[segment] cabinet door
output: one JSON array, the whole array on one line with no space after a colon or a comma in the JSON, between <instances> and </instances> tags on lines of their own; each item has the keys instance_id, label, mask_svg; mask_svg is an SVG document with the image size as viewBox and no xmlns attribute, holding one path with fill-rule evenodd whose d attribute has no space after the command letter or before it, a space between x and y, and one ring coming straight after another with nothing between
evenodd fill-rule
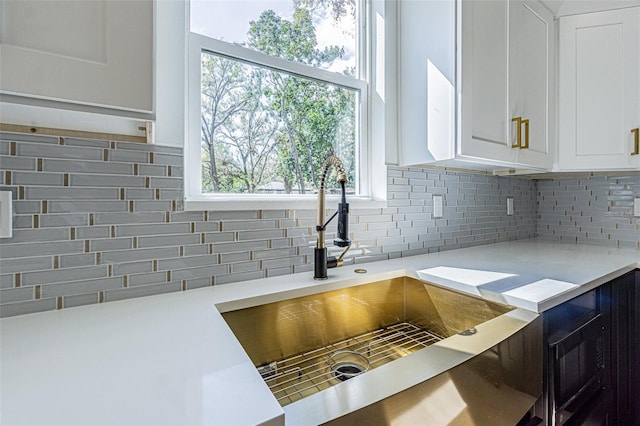
<instances>
[{"instance_id":1,"label":"cabinet door","mask_svg":"<svg viewBox=\"0 0 640 426\"><path fill-rule=\"evenodd\" d=\"M555 38L553 16L539 1L519 1L511 3L510 17L509 58L509 85L510 111L509 118L520 117L528 123L528 135L525 135L525 124L520 125L522 140L520 146L528 145L528 148L516 148L518 164L548 169L552 167L551 143L552 137L550 117L553 117L552 91L553 87L553 58L552 51ZM517 144L518 125L512 121L510 139L512 145Z\"/></svg>"},{"instance_id":2,"label":"cabinet door","mask_svg":"<svg viewBox=\"0 0 640 426\"><path fill-rule=\"evenodd\" d=\"M91 105L138 112L153 112L153 0L111 0L77 1L50 0L46 1L0 1L0 58L0 91L21 96Z\"/></svg>"},{"instance_id":3,"label":"cabinet door","mask_svg":"<svg viewBox=\"0 0 640 426\"><path fill-rule=\"evenodd\" d=\"M640 155L631 155L634 145L632 129L640 127L640 7L628 8L560 18L559 59L559 110L558 169L564 170L640 169Z\"/></svg>"},{"instance_id":4,"label":"cabinet door","mask_svg":"<svg viewBox=\"0 0 640 426\"><path fill-rule=\"evenodd\" d=\"M515 150L511 149L508 139L510 123L506 122L509 114L508 105L508 30L509 2L505 0L495 0L477 1L467 0L462 2L461 81L461 134L459 148L459 155L514 164L516 159Z\"/></svg>"}]
</instances>

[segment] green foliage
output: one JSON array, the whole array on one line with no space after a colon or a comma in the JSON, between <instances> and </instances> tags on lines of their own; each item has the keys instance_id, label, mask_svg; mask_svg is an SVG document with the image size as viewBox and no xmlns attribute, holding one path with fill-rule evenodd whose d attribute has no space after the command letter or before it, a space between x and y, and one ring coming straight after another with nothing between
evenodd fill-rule
<instances>
[{"instance_id":1,"label":"green foliage","mask_svg":"<svg viewBox=\"0 0 640 426\"><path fill-rule=\"evenodd\" d=\"M268 182L282 182L286 192L306 193L317 188L320 171L328 154L333 153L342 158L349 175L350 187L354 190L355 166L355 139L357 94L353 91L271 70L249 65L207 53L203 54L202 74L203 191L255 193ZM344 49L338 46L331 46L321 50L317 48L317 40L311 11L323 0L307 1L295 0L296 8L291 21L281 18L271 10L264 11L257 20L251 22L248 37L248 46L270 55L313 66L329 65L344 54ZM334 13L345 13L352 0L334 0Z\"/></svg>"}]
</instances>

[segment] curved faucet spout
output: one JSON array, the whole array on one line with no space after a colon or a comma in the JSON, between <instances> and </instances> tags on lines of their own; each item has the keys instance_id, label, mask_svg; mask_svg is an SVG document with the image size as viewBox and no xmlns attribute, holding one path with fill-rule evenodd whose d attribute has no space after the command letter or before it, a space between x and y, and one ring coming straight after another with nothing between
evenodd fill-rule
<instances>
[{"instance_id":1,"label":"curved faucet spout","mask_svg":"<svg viewBox=\"0 0 640 426\"><path fill-rule=\"evenodd\" d=\"M327 279L327 267L341 266L343 257L350 245L348 238L348 204L346 203L345 188L345 183L347 183L347 176L341 160L334 155L330 155L325 162L321 175L320 186L318 190L318 206L317 217L318 219L316 227L317 235L317 242L314 254L314 279ZM341 184L342 192L342 199L337 212L325 223L325 187L326 179L332 166L337 172L337 180ZM338 238L333 242L338 246L347 248L338 259L333 256L327 259L327 250L325 246L325 233L326 225L339 213Z\"/></svg>"}]
</instances>

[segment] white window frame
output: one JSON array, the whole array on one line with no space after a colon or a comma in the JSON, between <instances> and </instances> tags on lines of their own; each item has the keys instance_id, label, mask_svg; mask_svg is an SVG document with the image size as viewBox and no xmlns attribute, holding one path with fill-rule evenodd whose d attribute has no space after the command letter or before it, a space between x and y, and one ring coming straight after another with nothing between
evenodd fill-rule
<instances>
[{"instance_id":1,"label":"white window frame","mask_svg":"<svg viewBox=\"0 0 640 426\"><path fill-rule=\"evenodd\" d=\"M387 42L384 28L380 29L372 17L381 15L376 9L382 8L384 17L385 1L361 1L365 18L360 24L367 37L359 37L360 61L359 67L363 70L364 80L359 79L270 56L254 50L190 32L188 5L187 10L187 97L187 127L184 151L184 210L254 210L287 209L315 209L318 201L314 195L285 195L237 194L203 194L201 174L201 53L206 51L248 63L266 67L293 75L358 91L360 96L358 140L356 150L360 167L356 177L360 195L347 197L351 207L386 207L386 190L387 184L385 160L385 135L389 135L389 128L385 128L384 111L394 107L393 103L385 104L384 95L374 94L386 85L379 82L384 80L385 68L384 47ZM338 196L327 195L328 206L338 202Z\"/></svg>"}]
</instances>

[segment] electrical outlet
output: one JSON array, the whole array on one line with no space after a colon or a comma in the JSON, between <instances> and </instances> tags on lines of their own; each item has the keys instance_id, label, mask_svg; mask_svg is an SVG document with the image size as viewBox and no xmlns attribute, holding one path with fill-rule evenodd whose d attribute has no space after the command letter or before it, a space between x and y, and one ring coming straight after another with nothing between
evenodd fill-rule
<instances>
[{"instance_id":1,"label":"electrical outlet","mask_svg":"<svg viewBox=\"0 0 640 426\"><path fill-rule=\"evenodd\" d=\"M12 191L0 191L0 238L12 238L12 222L13 218L12 209Z\"/></svg>"},{"instance_id":2,"label":"electrical outlet","mask_svg":"<svg viewBox=\"0 0 640 426\"><path fill-rule=\"evenodd\" d=\"M514 200L512 197L508 197L507 200L507 214L508 216L512 216L514 213Z\"/></svg>"},{"instance_id":3,"label":"electrical outlet","mask_svg":"<svg viewBox=\"0 0 640 426\"><path fill-rule=\"evenodd\" d=\"M441 195L433 195L433 217L436 218L442 218L443 216L443 196Z\"/></svg>"},{"instance_id":4,"label":"electrical outlet","mask_svg":"<svg viewBox=\"0 0 640 426\"><path fill-rule=\"evenodd\" d=\"M640 217L640 197L638 197L634 199L634 201L633 216Z\"/></svg>"}]
</instances>

